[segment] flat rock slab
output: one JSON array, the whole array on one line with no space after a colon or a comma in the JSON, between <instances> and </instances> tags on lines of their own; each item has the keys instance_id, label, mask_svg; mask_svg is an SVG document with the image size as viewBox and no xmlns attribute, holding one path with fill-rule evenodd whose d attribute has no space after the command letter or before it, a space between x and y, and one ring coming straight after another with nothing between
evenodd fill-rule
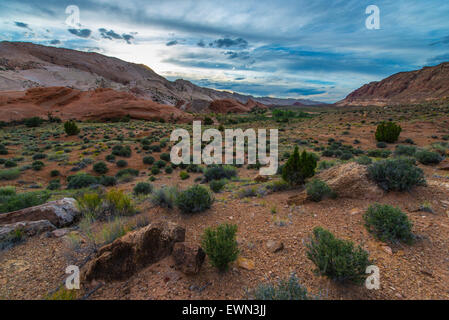
<instances>
[{"instance_id":1,"label":"flat rock slab","mask_svg":"<svg viewBox=\"0 0 449 320\"><path fill-rule=\"evenodd\" d=\"M19 222L11 224L5 225L0 226L0 241L6 241L17 231L21 232L27 236L33 236L38 235L42 233L55 230L56 228L52 223L47 220L41 220L37 221L31 221Z\"/></svg>"},{"instance_id":2,"label":"flat rock slab","mask_svg":"<svg viewBox=\"0 0 449 320\"><path fill-rule=\"evenodd\" d=\"M73 223L81 214L77 206L76 200L72 198L63 198L63 199L46 203L41 205L28 208L3 214L0 214L0 225L3 225L26 221L33 221L48 220L50 223L59 228L67 226Z\"/></svg>"}]
</instances>

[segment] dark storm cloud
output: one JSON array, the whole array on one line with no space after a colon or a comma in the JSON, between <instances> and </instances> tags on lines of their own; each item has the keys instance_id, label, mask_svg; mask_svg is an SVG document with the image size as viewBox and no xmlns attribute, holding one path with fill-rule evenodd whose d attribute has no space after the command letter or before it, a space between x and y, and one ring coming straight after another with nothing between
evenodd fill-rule
<instances>
[{"instance_id":1,"label":"dark storm cloud","mask_svg":"<svg viewBox=\"0 0 449 320\"><path fill-rule=\"evenodd\" d=\"M113 30L108 30L104 28L97 29L100 33L101 38L111 40L124 40L129 44L131 44L131 40L135 39L134 38L134 36L130 34L123 34L121 35L117 33Z\"/></svg>"},{"instance_id":2,"label":"dark storm cloud","mask_svg":"<svg viewBox=\"0 0 449 320\"><path fill-rule=\"evenodd\" d=\"M82 38L87 38L91 35L92 31L89 29L68 29L68 31L74 35L75 35Z\"/></svg>"},{"instance_id":3,"label":"dark storm cloud","mask_svg":"<svg viewBox=\"0 0 449 320\"><path fill-rule=\"evenodd\" d=\"M226 51L228 52L224 52L224 55L228 57L230 59L240 59L245 60L250 58L250 57L249 53L245 51L241 52L231 51Z\"/></svg>"},{"instance_id":4,"label":"dark storm cloud","mask_svg":"<svg viewBox=\"0 0 449 320\"><path fill-rule=\"evenodd\" d=\"M167 41L166 46L173 46L178 44L178 41L177 40L173 40L168 42Z\"/></svg>"},{"instance_id":5,"label":"dark storm cloud","mask_svg":"<svg viewBox=\"0 0 449 320\"><path fill-rule=\"evenodd\" d=\"M30 30L31 30L31 29L27 23L19 22L15 21L14 23L17 27L24 28Z\"/></svg>"},{"instance_id":6,"label":"dark storm cloud","mask_svg":"<svg viewBox=\"0 0 449 320\"><path fill-rule=\"evenodd\" d=\"M99 31L102 38L111 40L114 39L122 39L122 36L116 33L112 30L109 30L109 31L103 28L100 28Z\"/></svg>"},{"instance_id":7,"label":"dark storm cloud","mask_svg":"<svg viewBox=\"0 0 449 320\"><path fill-rule=\"evenodd\" d=\"M122 38L129 44L131 44L131 40L135 39L133 38L135 37L129 34L122 34Z\"/></svg>"},{"instance_id":8,"label":"dark storm cloud","mask_svg":"<svg viewBox=\"0 0 449 320\"><path fill-rule=\"evenodd\" d=\"M56 39L55 40L51 40L50 43L52 45L56 45L61 44L61 41Z\"/></svg>"},{"instance_id":9,"label":"dark storm cloud","mask_svg":"<svg viewBox=\"0 0 449 320\"><path fill-rule=\"evenodd\" d=\"M200 40L197 44L197 46L205 48L203 47L206 47L206 45L204 41L202 40Z\"/></svg>"},{"instance_id":10,"label":"dark storm cloud","mask_svg":"<svg viewBox=\"0 0 449 320\"><path fill-rule=\"evenodd\" d=\"M240 48L244 49L248 47L248 43L245 39L241 38L232 39L230 38L221 38L223 39L218 39L214 41L209 44L210 47L225 48L229 48L233 47Z\"/></svg>"}]
</instances>

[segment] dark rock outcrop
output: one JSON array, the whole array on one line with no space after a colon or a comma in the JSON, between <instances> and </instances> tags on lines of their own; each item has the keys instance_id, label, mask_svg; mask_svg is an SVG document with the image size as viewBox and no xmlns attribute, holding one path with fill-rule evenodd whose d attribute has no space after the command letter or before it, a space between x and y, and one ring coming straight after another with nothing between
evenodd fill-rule
<instances>
[{"instance_id":1,"label":"dark rock outcrop","mask_svg":"<svg viewBox=\"0 0 449 320\"><path fill-rule=\"evenodd\" d=\"M89 282L93 280L104 280L108 281L119 280L123 280L128 278L141 269L162 259L168 256L172 253L175 243L184 241L185 235L185 229L175 224L167 222L162 222L149 225L136 231L130 233L99 249L94 259L88 262L83 270L82 276L85 281Z\"/></svg>"}]
</instances>

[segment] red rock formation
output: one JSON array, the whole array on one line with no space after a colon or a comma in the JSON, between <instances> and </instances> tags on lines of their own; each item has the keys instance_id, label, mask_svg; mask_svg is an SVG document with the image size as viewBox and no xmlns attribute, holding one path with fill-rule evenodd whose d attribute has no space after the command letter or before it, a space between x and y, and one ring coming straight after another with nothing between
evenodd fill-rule
<instances>
[{"instance_id":1,"label":"red rock formation","mask_svg":"<svg viewBox=\"0 0 449 320\"><path fill-rule=\"evenodd\" d=\"M350 105L374 105L383 106L389 104L401 104L418 103L428 101L445 99L449 97L449 61L433 67L426 67L420 70L415 71L398 73L387 78L379 82L371 82L354 91L343 100L336 104L341 106Z\"/></svg>"},{"instance_id":2,"label":"red rock formation","mask_svg":"<svg viewBox=\"0 0 449 320\"><path fill-rule=\"evenodd\" d=\"M37 116L44 118L50 113L55 117L59 117L63 120L71 119L82 120L101 120L117 118L128 116L135 119L154 120L164 119L165 121L188 122L192 121L192 116L172 106L164 105L151 101L137 98L131 93L118 91L111 89L97 89L89 91L82 91L65 87L50 87L46 88L40 87L18 92L0 92L0 120L5 122Z\"/></svg>"}]
</instances>

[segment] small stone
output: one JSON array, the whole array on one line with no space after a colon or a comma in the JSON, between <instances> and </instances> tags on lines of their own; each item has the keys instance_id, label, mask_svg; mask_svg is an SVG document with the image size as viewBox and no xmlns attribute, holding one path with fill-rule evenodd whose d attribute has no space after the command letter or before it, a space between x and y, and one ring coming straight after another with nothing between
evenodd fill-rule
<instances>
[{"instance_id":1,"label":"small stone","mask_svg":"<svg viewBox=\"0 0 449 320\"><path fill-rule=\"evenodd\" d=\"M391 255L393 254L392 249L388 246L382 246L382 250L387 253Z\"/></svg>"},{"instance_id":2,"label":"small stone","mask_svg":"<svg viewBox=\"0 0 449 320\"><path fill-rule=\"evenodd\" d=\"M350 212L351 215L355 215L361 213L361 210L358 208L353 208Z\"/></svg>"},{"instance_id":3,"label":"small stone","mask_svg":"<svg viewBox=\"0 0 449 320\"><path fill-rule=\"evenodd\" d=\"M426 270L421 270L421 273L432 278L433 278L433 274L432 271Z\"/></svg>"},{"instance_id":4,"label":"small stone","mask_svg":"<svg viewBox=\"0 0 449 320\"><path fill-rule=\"evenodd\" d=\"M243 269L248 270L254 270L255 268L255 263L253 260L241 257L240 256L237 260L237 266Z\"/></svg>"},{"instance_id":5,"label":"small stone","mask_svg":"<svg viewBox=\"0 0 449 320\"><path fill-rule=\"evenodd\" d=\"M274 253L278 252L284 249L284 244L281 242L280 241L268 240L266 244L267 249L271 252Z\"/></svg>"},{"instance_id":6,"label":"small stone","mask_svg":"<svg viewBox=\"0 0 449 320\"><path fill-rule=\"evenodd\" d=\"M57 229L51 232L51 235L54 237L59 238L69 233L70 231L69 229L65 228L61 229Z\"/></svg>"}]
</instances>

